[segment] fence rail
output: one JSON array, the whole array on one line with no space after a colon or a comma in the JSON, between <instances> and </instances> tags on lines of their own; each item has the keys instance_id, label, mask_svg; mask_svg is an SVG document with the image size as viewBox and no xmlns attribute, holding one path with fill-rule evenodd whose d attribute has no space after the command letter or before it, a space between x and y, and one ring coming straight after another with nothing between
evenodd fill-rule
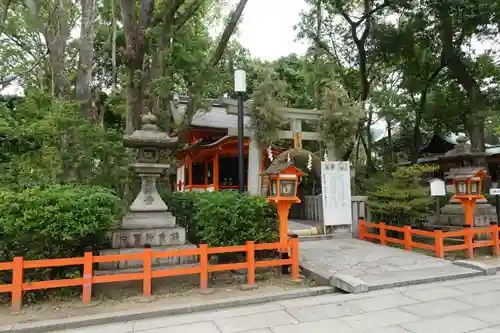
<instances>
[{"instance_id":1,"label":"fence rail","mask_svg":"<svg viewBox=\"0 0 500 333\"><path fill-rule=\"evenodd\" d=\"M87 304L91 303L92 284L139 280L143 280L143 296L151 296L151 280L155 278L195 274L200 274L200 289L208 289L208 272L214 272L241 269L247 269L247 283L251 285L255 284L255 268L260 267L283 266L287 265L291 266L291 278L295 280L299 279L298 244L298 239L295 234L285 244L273 243L256 244L252 241L248 241L245 245L209 248L207 244L202 244L196 249L166 251L162 252L153 252L150 245L146 244L143 253L94 256L91 248L86 248L83 257L73 258L38 260L25 261L23 257L15 257L12 262L6 262L0 263L0 271L12 270L12 284L0 284L0 293L11 293L12 311L17 312L22 308L23 291L65 287L82 286L82 303ZM24 282L24 269L68 266L83 265L83 277L78 278L31 282ZM94 264L98 263L118 261L125 260L143 260L143 272L127 273L99 276L93 276ZM157 258L188 256L199 255L199 266L156 270L152 270L152 259ZM246 252L246 261L237 263L209 265L208 254L234 253L235 252ZM255 261L255 251L270 250L290 251L289 259L262 260Z\"/></svg>"},{"instance_id":2,"label":"fence rail","mask_svg":"<svg viewBox=\"0 0 500 333\"><path fill-rule=\"evenodd\" d=\"M382 222L378 223L368 223L362 218L360 218L359 225L359 240L378 240L382 246L391 243L403 245L406 251L410 251L414 248L418 248L433 251L438 258L444 258L445 252L465 250L469 259L474 257L474 248L491 247L493 255L498 256L500 252L500 242L499 237L500 227L496 224L492 224L487 228L473 228L466 226L462 230L446 232L440 230L428 231L413 229L409 226L400 227L390 226ZM434 244L429 244L417 242L412 239L414 235L429 237L434 239ZM445 245L443 241L447 238L455 238L457 237L463 237L463 243L455 245ZM491 234L491 240L474 241L474 237L480 234ZM392 231L404 234L402 238L389 237L386 231ZM378 229L378 234L371 233L367 228Z\"/></svg>"}]
</instances>

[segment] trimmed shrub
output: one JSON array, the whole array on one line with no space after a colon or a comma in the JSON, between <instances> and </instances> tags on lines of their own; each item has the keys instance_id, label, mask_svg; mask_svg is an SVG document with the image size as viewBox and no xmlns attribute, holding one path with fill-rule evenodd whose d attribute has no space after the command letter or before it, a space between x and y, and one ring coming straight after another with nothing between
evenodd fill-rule
<instances>
[{"instance_id":1,"label":"trimmed shrub","mask_svg":"<svg viewBox=\"0 0 500 333\"><path fill-rule=\"evenodd\" d=\"M388 224L400 226L405 225L410 225L416 227L421 227L425 225L428 219L433 213L433 199L430 195L429 188L426 176L435 170L435 166L419 165L407 167L399 167L391 174L391 178L387 180L375 190L369 193L368 198L368 204L372 214L372 218L376 221L383 221Z\"/></svg>"},{"instance_id":2,"label":"trimmed shrub","mask_svg":"<svg viewBox=\"0 0 500 333\"><path fill-rule=\"evenodd\" d=\"M177 223L187 229L188 241L197 244L203 239L211 246L227 246L244 244L250 240L260 243L277 241L277 214L274 205L267 202L266 197L250 196L233 191L222 191L220 192L201 192L197 193L179 192L170 193L165 198L172 213L177 219Z\"/></svg>"},{"instance_id":3,"label":"trimmed shrub","mask_svg":"<svg viewBox=\"0 0 500 333\"><path fill-rule=\"evenodd\" d=\"M25 260L78 257L82 255L86 246L100 247L106 236L106 232L119 220L123 212L123 203L111 190L97 186L85 185L52 185L44 188L31 188L21 192L5 191L0 191L0 227L3 231L0 237L0 261L11 261L14 256L24 256ZM27 270L25 274L28 280L63 278L78 275L80 269L73 267L61 267L52 269ZM9 281L11 276L2 276L2 281Z\"/></svg>"}]
</instances>

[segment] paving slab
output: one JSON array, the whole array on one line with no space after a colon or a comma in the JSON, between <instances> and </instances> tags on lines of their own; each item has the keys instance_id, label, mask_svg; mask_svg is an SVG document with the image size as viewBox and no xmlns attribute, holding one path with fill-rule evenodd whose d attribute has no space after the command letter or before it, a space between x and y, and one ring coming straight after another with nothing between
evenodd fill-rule
<instances>
[{"instance_id":1,"label":"paving slab","mask_svg":"<svg viewBox=\"0 0 500 333\"><path fill-rule=\"evenodd\" d=\"M500 306L491 306L493 307L482 308L478 308L470 311L466 311L465 315L466 314L469 317L480 320L489 324L494 325L500 325Z\"/></svg>"},{"instance_id":2,"label":"paving slab","mask_svg":"<svg viewBox=\"0 0 500 333\"><path fill-rule=\"evenodd\" d=\"M323 284L338 275L355 277L357 281L361 280L368 285L368 290L372 290L396 287L420 283L425 283L477 276L486 274L482 270L454 265L449 261L399 249L350 238L339 238L329 240L300 242L300 264L305 274ZM349 292L351 288L346 287L342 289Z\"/></svg>"},{"instance_id":3,"label":"paving slab","mask_svg":"<svg viewBox=\"0 0 500 333\"><path fill-rule=\"evenodd\" d=\"M430 318L401 324L400 326L414 333L460 333L471 332L486 327L487 324L479 320L468 317L464 315L453 314L444 317Z\"/></svg>"},{"instance_id":4,"label":"paving slab","mask_svg":"<svg viewBox=\"0 0 500 333\"><path fill-rule=\"evenodd\" d=\"M473 309L474 308L472 305L465 303L452 299L441 299L417 304L409 305L401 307L401 309L407 312L417 315L421 317L431 317L440 316L452 313L457 312Z\"/></svg>"},{"instance_id":5,"label":"paving slab","mask_svg":"<svg viewBox=\"0 0 500 333\"><path fill-rule=\"evenodd\" d=\"M297 319L293 317L285 311L274 311L272 312L264 313L221 319L213 320L222 333L233 333L265 328L276 326L280 326L288 324L294 324L299 323Z\"/></svg>"},{"instance_id":6,"label":"paving slab","mask_svg":"<svg viewBox=\"0 0 500 333\"><path fill-rule=\"evenodd\" d=\"M381 328L400 325L404 323L421 320L419 316L397 309L389 309L381 311L371 312L340 318L341 321L347 324L356 332L361 332L370 331L376 328Z\"/></svg>"},{"instance_id":7,"label":"paving slab","mask_svg":"<svg viewBox=\"0 0 500 333\"><path fill-rule=\"evenodd\" d=\"M144 331L141 333L167 333L165 332L172 333L201 333L199 332L208 333L221 333L217 326L211 321L207 321L205 322L200 322L183 325L172 327L168 329L162 328Z\"/></svg>"}]
</instances>

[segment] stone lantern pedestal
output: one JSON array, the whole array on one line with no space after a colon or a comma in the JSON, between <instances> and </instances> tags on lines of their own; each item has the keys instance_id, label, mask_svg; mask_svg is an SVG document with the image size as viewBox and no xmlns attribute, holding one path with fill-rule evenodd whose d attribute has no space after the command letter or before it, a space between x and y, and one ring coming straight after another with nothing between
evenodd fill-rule
<instances>
[{"instance_id":1,"label":"stone lantern pedestal","mask_svg":"<svg viewBox=\"0 0 500 333\"><path fill-rule=\"evenodd\" d=\"M112 255L128 253L138 253L143 252L145 244L150 244L154 251L166 251L180 249L196 248L196 246L186 242L186 233L184 228L177 226L175 218L168 210L168 206L159 195L156 185L156 181L170 165L159 163L161 149L166 149L173 146L177 139L169 137L166 132L161 132L155 124L157 118L150 113L142 117L143 126L140 130L136 130L132 135L124 137L124 143L127 148L139 148L137 162L131 165L141 179L141 188L136 198L130 206L129 211L123 218L121 228L112 232L112 249L102 250L100 255ZM99 270L114 270L119 269L142 268L142 260L126 260L99 264ZM166 265L175 265L193 263L197 261L197 256L190 257L171 257L154 259L153 266Z\"/></svg>"}]
</instances>

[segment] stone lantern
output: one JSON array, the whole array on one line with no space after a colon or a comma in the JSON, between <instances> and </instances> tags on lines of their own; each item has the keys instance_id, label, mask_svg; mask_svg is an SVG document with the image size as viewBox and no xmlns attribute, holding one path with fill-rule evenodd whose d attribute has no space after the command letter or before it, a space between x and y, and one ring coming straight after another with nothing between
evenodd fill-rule
<instances>
[{"instance_id":1,"label":"stone lantern","mask_svg":"<svg viewBox=\"0 0 500 333\"><path fill-rule=\"evenodd\" d=\"M457 138L457 144L454 149L449 151L439 159L441 165L449 170L446 175L446 180L453 182L454 195L446 205L442 207L440 213L435 219L435 224L450 229L457 228L461 228L465 225L469 225L473 227L487 227L493 222L497 222L496 208L489 204L482 194L487 184L486 161L487 153L481 152L472 148L470 144L466 143L467 139L464 136ZM471 208L472 212L471 216L465 210L461 200L473 198L475 203ZM469 218L465 219L468 214Z\"/></svg>"},{"instance_id":2,"label":"stone lantern","mask_svg":"<svg viewBox=\"0 0 500 333\"><path fill-rule=\"evenodd\" d=\"M123 140L126 147L138 149L137 161L131 165L141 179L141 190L129 208L129 212L123 218L121 228L112 232L112 249L101 251L102 255L142 252L145 244L150 244L154 251L165 251L178 249L195 248L193 244L186 244L186 234L185 229L177 226L175 218L168 210L168 206L159 195L156 185L157 179L169 168L169 164L160 164L160 150L171 148L177 143L177 138L172 138L166 133L160 130L156 124L157 119L151 112L142 116L142 128L135 131L130 135L126 135ZM129 260L119 262L101 263L98 269L105 270L142 267L142 260L133 261ZM196 257L173 257L171 258L157 258L152 265L182 264L196 261Z\"/></svg>"}]
</instances>

